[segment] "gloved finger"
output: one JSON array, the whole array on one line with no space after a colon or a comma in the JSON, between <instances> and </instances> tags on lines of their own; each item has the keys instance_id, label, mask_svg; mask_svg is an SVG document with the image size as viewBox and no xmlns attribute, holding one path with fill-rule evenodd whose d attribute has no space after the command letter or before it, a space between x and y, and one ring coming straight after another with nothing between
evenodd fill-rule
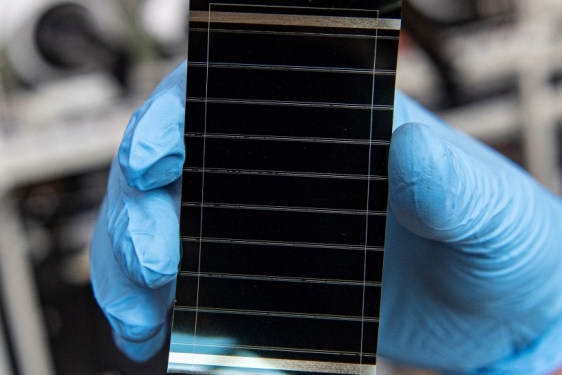
<instances>
[{"instance_id":1,"label":"gloved finger","mask_svg":"<svg viewBox=\"0 0 562 375\"><path fill-rule=\"evenodd\" d=\"M107 227L115 259L129 279L139 286L151 288L158 288L173 281L177 274L180 254L179 247L179 211L180 181L178 180L167 186L146 191L141 191L128 185L121 176L119 168L114 159L110 173L110 178L117 182L109 187L107 197Z\"/></svg>"},{"instance_id":2,"label":"gloved finger","mask_svg":"<svg viewBox=\"0 0 562 375\"><path fill-rule=\"evenodd\" d=\"M525 205L511 205L510 202L521 199L512 195L520 194L527 196L533 183L530 179L519 186L524 191L506 189L510 182L505 170L497 169L491 170L472 156L443 140L427 125L416 123L411 123L402 126L394 132L389 161L390 207L400 222L407 228L416 234L429 239L455 244L467 248L483 245L487 242L497 243L498 237L521 232L519 225L526 223L513 222L503 227L512 229L496 233L498 225L503 225L511 218L520 218L524 212ZM492 220L498 221L493 226Z\"/></svg>"},{"instance_id":3,"label":"gloved finger","mask_svg":"<svg viewBox=\"0 0 562 375\"><path fill-rule=\"evenodd\" d=\"M558 199L535 182L526 172L483 144L453 129L398 91L396 98L395 130L391 146L389 162L390 205L400 222L415 233L427 238L465 246L484 244L487 239L497 243L501 236L509 236L507 229L517 229L522 217L540 224L544 219L531 217L530 212L540 204L559 210ZM495 237L489 238L484 235L494 229L502 229ZM418 122L401 125L401 121Z\"/></svg>"},{"instance_id":4,"label":"gloved finger","mask_svg":"<svg viewBox=\"0 0 562 375\"><path fill-rule=\"evenodd\" d=\"M508 174L512 168L490 168L472 156L439 137L428 125L409 123L394 131L389 160L389 206L399 222L412 232L422 237L455 245L466 252L477 251L486 251L492 253L510 244L534 245L543 234L532 229L545 227L529 224L544 221L544 217L534 217L528 214L537 203L532 194L540 189L532 179Z\"/></svg>"},{"instance_id":5,"label":"gloved finger","mask_svg":"<svg viewBox=\"0 0 562 375\"><path fill-rule=\"evenodd\" d=\"M181 174L185 155L183 139L183 128L185 109L186 63L184 62L177 67L158 85L149 98L131 117L118 152L118 159L123 174L129 186L144 191L167 185L179 178Z\"/></svg>"},{"instance_id":6,"label":"gloved finger","mask_svg":"<svg viewBox=\"0 0 562 375\"><path fill-rule=\"evenodd\" d=\"M454 130L401 93L397 93L395 104L395 130L390 158L390 209L388 213L379 344L379 354L397 362L441 370L446 373L494 374L545 374L562 362L559 337L562 324L562 304L559 288L562 283L562 259L560 255L559 224L562 213L559 200L532 181L526 173L503 157L480 143ZM463 220L474 220L474 226L463 224ZM536 242L525 239L526 234L535 238ZM497 215L488 215L485 210L495 211ZM411 122L418 122L428 125L419 127ZM393 191L402 184L403 192ZM478 220L487 218L488 226ZM456 200L447 200L451 194ZM515 239L521 243L508 243Z\"/></svg>"},{"instance_id":7,"label":"gloved finger","mask_svg":"<svg viewBox=\"0 0 562 375\"><path fill-rule=\"evenodd\" d=\"M91 278L95 298L112 326L118 347L131 358L137 361L149 360L162 346L166 337L166 319L174 298L175 283L169 283L155 289L148 289L138 286L126 277L121 267L117 263L111 250L111 242L106 230L107 222L105 212L109 205L104 201L101 213L98 218L91 246Z\"/></svg>"},{"instance_id":8,"label":"gloved finger","mask_svg":"<svg viewBox=\"0 0 562 375\"><path fill-rule=\"evenodd\" d=\"M467 286L465 297L471 294L479 302L486 300L490 306L502 306L502 310L513 308L517 310L529 309L533 306L520 302L525 301L535 306L545 301L555 283L548 283L548 287L538 285L552 280L560 263L553 248L558 241L558 230L553 224L562 214L562 208L558 199L539 185L530 177L507 161L492 167L444 139L428 125L411 123L402 126L394 132L389 161L389 207L400 224L418 236L443 243L459 251L459 257L450 265L456 267L457 275L450 275L451 279L462 279ZM534 293L535 299L524 298L527 293Z\"/></svg>"}]
</instances>

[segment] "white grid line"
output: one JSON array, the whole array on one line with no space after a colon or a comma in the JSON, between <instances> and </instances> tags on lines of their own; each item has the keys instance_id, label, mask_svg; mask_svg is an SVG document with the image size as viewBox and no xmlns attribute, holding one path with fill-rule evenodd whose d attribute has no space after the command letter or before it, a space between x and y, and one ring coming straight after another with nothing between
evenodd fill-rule
<instances>
[{"instance_id":1,"label":"white grid line","mask_svg":"<svg viewBox=\"0 0 562 375\"><path fill-rule=\"evenodd\" d=\"M209 5L208 29L207 48L207 70L206 75L205 98L205 110L204 133L206 136L207 124L207 112L208 104L207 99L208 95L209 73L210 47L210 36L211 14L211 2ZM202 170L201 204L200 227L200 232L199 237L202 238L203 227L204 197L205 173L205 165L206 137L203 137L203 147ZM194 328L193 359L195 355L197 336L197 329L199 305L200 279L200 275L197 279L196 304ZM202 247L203 241L199 241L198 271L200 274L201 270ZM195 367L195 362L191 364Z\"/></svg>"},{"instance_id":2,"label":"white grid line","mask_svg":"<svg viewBox=\"0 0 562 375\"><path fill-rule=\"evenodd\" d=\"M368 187L367 188L366 212L365 237L364 264L364 270L362 312L361 336L360 361L360 365L362 365L363 357L364 325L365 309L367 269L367 254L369 227L369 202L370 200L371 170L373 139L372 141L373 133L374 110L371 109L370 129L369 148L369 159L367 177L368 175L367 183ZM371 107L373 108L375 97L376 75L373 73L372 86L372 92ZM373 65L373 72L376 72L376 64L378 43L378 39L375 38L375 43ZM361 366L361 374L363 374L363 369ZM378 28L376 31L378 37ZM377 19L378 17L378 11L377 13Z\"/></svg>"}]
</instances>

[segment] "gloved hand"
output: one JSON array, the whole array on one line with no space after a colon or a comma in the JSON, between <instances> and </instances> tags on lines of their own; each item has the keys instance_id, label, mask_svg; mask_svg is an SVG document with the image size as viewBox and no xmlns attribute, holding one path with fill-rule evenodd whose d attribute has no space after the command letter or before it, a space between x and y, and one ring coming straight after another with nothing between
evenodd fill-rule
<instances>
[{"instance_id":1,"label":"gloved hand","mask_svg":"<svg viewBox=\"0 0 562 375\"><path fill-rule=\"evenodd\" d=\"M476 141L452 129L399 93L396 99L395 124L409 123L394 130L389 162L389 202L379 348L379 355L398 362L440 370L448 374L545 375L562 366L562 206L560 199L540 186L520 168Z\"/></svg>"},{"instance_id":2,"label":"gloved hand","mask_svg":"<svg viewBox=\"0 0 562 375\"><path fill-rule=\"evenodd\" d=\"M158 85L150 97L132 116L110 171L107 193L96 224L91 245L91 279L95 297L114 330L115 341L119 348L136 361L146 361L161 348L166 337L166 320L174 298L176 277L180 257L179 244L179 230L180 178L184 159L183 128L185 104L186 63L182 63Z\"/></svg>"},{"instance_id":3,"label":"gloved hand","mask_svg":"<svg viewBox=\"0 0 562 375\"><path fill-rule=\"evenodd\" d=\"M562 334L562 251L556 227L562 217L559 200L540 187L520 169L479 143L449 128L399 92L396 98L395 125L414 121L425 124L407 124L395 132L390 154L390 194L379 354L395 361L458 373L479 374L542 375L562 363L562 344L556 341ZM92 244L92 281L96 297L115 331L116 342L123 351L136 360L148 359L163 343L166 314L173 300L173 283L179 260L178 223L179 189L176 180L181 174L183 158L183 127L185 64L175 70L133 116L111 171L107 197L97 223Z\"/></svg>"}]
</instances>

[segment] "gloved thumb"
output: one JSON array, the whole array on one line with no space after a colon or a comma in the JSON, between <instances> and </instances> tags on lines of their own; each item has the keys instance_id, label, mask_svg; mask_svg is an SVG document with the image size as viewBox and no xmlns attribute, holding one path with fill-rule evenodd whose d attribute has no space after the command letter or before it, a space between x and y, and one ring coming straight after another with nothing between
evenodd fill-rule
<instances>
[{"instance_id":1,"label":"gloved thumb","mask_svg":"<svg viewBox=\"0 0 562 375\"><path fill-rule=\"evenodd\" d=\"M398 128L393 135L389 161L389 182L390 188L389 205L399 222L412 232L422 237L452 245L467 252L494 251L508 243L519 243L530 240L528 236L532 217L528 206L532 197L532 191L538 188L533 181L512 174L513 166L505 169L495 167L491 168L465 151L442 139L427 125L411 123Z\"/></svg>"},{"instance_id":2,"label":"gloved thumb","mask_svg":"<svg viewBox=\"0 0 562 375\"><path fill-rule=\"evenodd\" d=\"M401 225L418 236L444 244L451 254L442 254L444 247L436 247L435 258L448 257L447 268L434 271L447 281L443 287L445 295L459 295L455 290L445 291L461 284L464 291L459 303L468 305L474 301L482 313L487 308L493 315L512 308L519 311L532 308L521 301L532 301L524 295L535 295L534 303L544 303L551 291L550 287L539 288L538 283L550 283L549 279L557 272L555 267L559 262L552 247L558 242L557 218L562 216L562 208L558 199L539 185L518 167L489 150L463 145L462 136L452 130L448 133L442 129L416 123L408 123L394 131L389 158L389 208ZM480 156L485 154L489 159L496 158L495 163L488 163Z\"/></svg>"},{"instance_id":3,"label":"gloved thumb","mask_svg":"<svg viewBox=\"0 0 562 375\"><path fill-rule=\"evenodd\" d=\"M562 201L537 183L522 169L485 145L453 129L401 93L396 92L395 130L391 144L389 159L389 210L388 214L378 354L396 362L440 370L444 373L483 375L546 374L561 364L560 335L562 324L562 299L559 294L562 283L562 258L560 254L560 224L562 216Z\"/></svg>"}]
</instances>

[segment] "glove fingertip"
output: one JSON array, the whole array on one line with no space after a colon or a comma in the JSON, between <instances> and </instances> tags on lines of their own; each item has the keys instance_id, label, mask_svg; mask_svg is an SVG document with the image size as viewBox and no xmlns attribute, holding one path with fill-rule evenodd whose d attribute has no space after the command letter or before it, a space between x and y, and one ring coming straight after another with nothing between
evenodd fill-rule
<instances>
[{"instance_id":1,"label":"glove fingertip","mask_svg":"<svg viewBox=\"0 0 562 375\"><path fill-rule=\"evenodd\" d=\"M159 271L155 271L147 267L142 267L141 271L142 275L142 280L135 282L151 289L156 289L168 284L176 279L177 273L177 266L173 271L168 270L164 271L160 270Z\"/></svg>"},{"instance_id":2,"label":"glove fingertip","mask_svg":"<svg viewBox=\"0 0 562 375\"><path fill-rule=\"evenodd\" d=\"M185 114L184 91L175 85L162 92L154 94L142 107L138 109L132 117L118 152L119 165L127 183L131 187L144 191L164 186L173 182L181 175L185 156L183 137L183 126Z\"/></svg>"},{"instance_id":3,"label":"glove fingertip","mask_svg":"<svg viewBox=\"0 0 562 375\"><path fill-rule=\"evenodd\" d=\"M179 251L176 242L171 242L169 238L165 238L154 233L131 231L130 233L134 249L134 254L130 254L137 260L134 263L138 269L133 269L130 273L135 275L135 283L141 286L153 289L158 288L174 280L177 274L179 261Z\"/></svg>"},{"instance_id":4,"label":"glove fingertip","mask_svg":"<svg viewBox=\"0 0 562 375\"><path fill-rule=\"evenodd\" d=\"M137 170L132 171L129 169L126 176L127 184L132 187L142 191L146 191L158 188L169 184L177 180L182 174L182 168L184 159L184 155L181 151L176 153L171 153L162 157L147 168L141 171Z\"/></svg>"},{"instance_id":5,"label":"glove fingertip","mask_svg":"<svg viewBox=\"0 0 562 375\"><path fill-rule=\"evenodd\" d=\"M137 232L128 232L127 235L121 238L121 242L114 247L114 255L115 259L128 278L136 285L145 288L156 289L165 285L176 279L179 260L179 251L170 250L170 246L166 246L166 241L151 233Z\"/></svg>"},{"instance_id":6,"label":"glove fingertip","mask_svg":"<svg viewBox=\"0 0 562 375\"><path fill-rule=\"evenodd\" d=\"M113 330L113 338L116 345L125 355L134 361L140 363L150 360L160 349L163 345L166 338L166 331L164 326L159 329L159 331L153 337L145 341L132 341L122 337Z\"/></svg>"},{"instance_id":7,"label":"glove fingertip","mask_svg":"<svg viewBox=\"0 0 562 375\"><path fill-rule=\"evenodd\" d=\"M429 238L434 237L434 232L450 219L455 207L455 194L450 192L455 190L456 179L454 166L451 160L448 146L435 135L429 126L417 123L409 123L400 127L394 132L390 149L389 166L389 206L400 222L414 233Z\"/></svg>"}]
</instances>

